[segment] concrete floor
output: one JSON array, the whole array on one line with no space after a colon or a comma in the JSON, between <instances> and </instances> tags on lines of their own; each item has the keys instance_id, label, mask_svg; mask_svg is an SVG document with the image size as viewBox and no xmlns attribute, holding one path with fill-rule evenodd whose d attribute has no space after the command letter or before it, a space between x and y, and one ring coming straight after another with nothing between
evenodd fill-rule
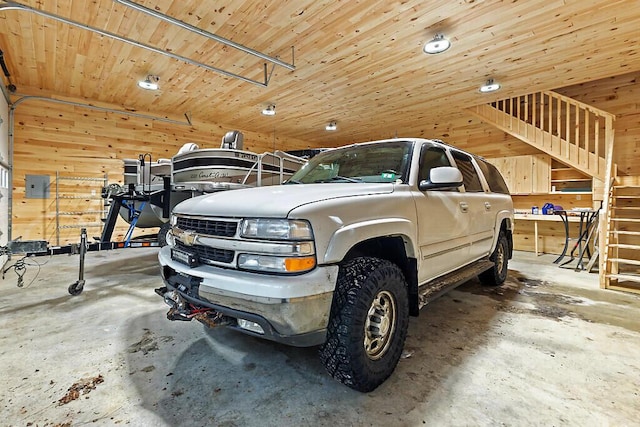
<instances>
[{"instance_id":1,"label":"concrete floor","mask_svg":"<svg viewBox=\"0 0 640 427\"><path fill-rule=\"evenodd\" d=\"M170 322L165 318L166 306L152 290L160 285L155 248L91 252L86 257L85 291L72 298L66 288L78 279L79 255L35 258L42 267L27 267L24 288L17 288L15 272L8 271L0 289L0 424L14 426L120 425L145 426L300 426L537 425L614 426L637 425L640 415L640 300L639 296L598 289L597 275L561 269L551 263L554 257L517 253L510 265L510 279L500 288L485 288L473 280L424 308L420 317L411 320L404 355L391 379L370 394L360 394L329 378L317 357L317 348L298 349L267 342L224 329L207 330L199 323Z\"/></svg>"}]
</instances>

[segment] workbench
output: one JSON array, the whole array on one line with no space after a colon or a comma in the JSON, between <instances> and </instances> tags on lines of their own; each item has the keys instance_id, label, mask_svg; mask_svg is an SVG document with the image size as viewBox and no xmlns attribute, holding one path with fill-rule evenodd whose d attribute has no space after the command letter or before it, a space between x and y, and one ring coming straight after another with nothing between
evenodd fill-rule
<instances>
[{"instance_id":1,"label":"workbench","mask_svg":"<svg viewBox=\"0 0 640 427\"><path fill-rule=\"evenodd\" d=\"M551 221L556 222L563 222L563 218L559 215L553 214L549 215L526 213L515 213L513 218L517 221L533 221L534 225L534 250L536 255L540 255L539 246L538 223ZM567 216L567 221L580 223L580 217L574 216ZM568 224L565 224L565 252L568 245Z\"/></svg>"}]
</instances>

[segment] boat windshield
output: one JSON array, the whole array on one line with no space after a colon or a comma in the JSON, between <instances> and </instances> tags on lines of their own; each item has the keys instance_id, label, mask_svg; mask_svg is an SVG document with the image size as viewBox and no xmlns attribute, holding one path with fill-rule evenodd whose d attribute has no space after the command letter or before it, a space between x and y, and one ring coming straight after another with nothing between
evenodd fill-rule
<instances>
[{"instance_id":1,"label":"boat windshield","mask_svg":"<svg viewBox=\"0 0 640 427\"><path fill-rule=\"evenodd\" d=\"M367 183L406 183L408 178L408 172L413 144L408 141L393 141L391 142L384 142L354 145L329 150L316 155L288 180L287 184L334 183L362 182Z\"/></svg>"}]
</instances>

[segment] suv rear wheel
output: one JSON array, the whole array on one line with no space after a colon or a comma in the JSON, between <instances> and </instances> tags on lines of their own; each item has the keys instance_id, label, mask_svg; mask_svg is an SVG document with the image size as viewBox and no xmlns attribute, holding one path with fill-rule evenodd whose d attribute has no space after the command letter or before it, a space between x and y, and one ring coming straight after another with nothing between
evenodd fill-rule
<instances>
[{"instance_id":1,"label":"suv rear wheel","mask_svg":"<svg viewBox=\"0 0 640 427\"><path fill-rule=\"evenodd\" d=\"M320 357L330 375L351 388L363 392L372 391L388 378L395 369L404 346L408 325L408 299L406 282L403 274L399 267L389 261L368 257L353 258L341 266L334 295L327 332L327 340L320 351Z\"/></svg>"},{"instance_id":2,"label":"suv rear wheel","mask_svg":"<svg viewBox=\"0 0 640 427\"><path fill-rule=\"evenodd\" d=\"M501 285L506 279L508 271L508 257L509 252L508 241L504 231L500 231L494 252L490 258L494 262L494 266L478 275L481 282L486 285L495 286Z\"/></svg>"}]
</instances>

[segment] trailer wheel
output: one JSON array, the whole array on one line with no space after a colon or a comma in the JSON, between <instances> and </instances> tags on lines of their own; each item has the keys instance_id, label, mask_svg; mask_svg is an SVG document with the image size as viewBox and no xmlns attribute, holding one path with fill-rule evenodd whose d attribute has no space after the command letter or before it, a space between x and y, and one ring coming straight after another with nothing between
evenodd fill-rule
<instances>
[{"instance_id":1,"label":"trailer wheel","mask_svg":"<svg viewBox=\"0 0 640 427\"><path fill-rule=\"evenodd\" d=\"M163 224L160 228L157 236L157 240L160 247L163 247L167 245L167 235L170 230L171 230L171 226L170 222L168 222Z\"/></svg>"},{"instance_id":2,"label":"trailer wheel","mask_svg":"<svg viewBox=\"0 0 640 427\"><path fill-rule=\"evenodd\" d=\"M359 257L351 260L341 266L334 295L327 332L327 340L320 350L320 357L330 375L347 386L362 392L372 391L385 381L395 369L402 352L408 327L408 298L406 281L399 267L389 261L370 257Z\"/></svg>"},{"instance_id":3,"label":"trailer wheel","mask_svg":"<svg viewBox=\"0 0 640 427\"><path fill-rule=\"evenodd\" d=\"M84 284L84 281L76 281L76 282L70 285L68 289L69 294L73 296L76 296L82 293Z\"/></svg>"}]
</instances>

